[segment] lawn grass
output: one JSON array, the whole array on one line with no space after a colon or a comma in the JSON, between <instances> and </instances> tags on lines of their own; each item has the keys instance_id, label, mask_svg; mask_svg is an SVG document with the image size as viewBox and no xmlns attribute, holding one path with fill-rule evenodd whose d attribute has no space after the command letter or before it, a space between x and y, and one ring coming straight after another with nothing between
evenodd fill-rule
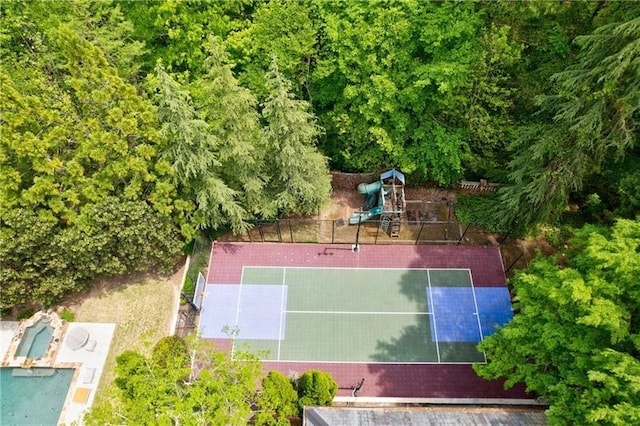
<instances>
[{"instance_id":1,"label":"lawn grass","mask_svg":"<svg viewBox=\"0 0 640 426\"><path fill-rule=\"evenodd\" d=\"M153 344L163 337L169 335L179 292L179 283L182 277L182 270L170 277L144 276L123 277L97 283L93 286L91 291L68 307L75 315L75 322L116 323L114 335L96 396L98 402L112 385L115 375L116 357L126 350L135 350L146 354L150 349L148 344Z\"/></svg>"}]
</instances>

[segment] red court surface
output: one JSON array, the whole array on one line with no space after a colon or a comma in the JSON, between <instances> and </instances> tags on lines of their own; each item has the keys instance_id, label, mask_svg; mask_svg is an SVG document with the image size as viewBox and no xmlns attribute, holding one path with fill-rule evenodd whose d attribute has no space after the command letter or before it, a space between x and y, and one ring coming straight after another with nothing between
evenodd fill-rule
<instances>
[{"instance_id":1,"label":"red court surface","mask_svg":"<svg viewBox=\"0 0 640 426\"><path fill-rule=\"evenodd\" d=\"M499 247L463 246L388 245L361 245L358 252L353 252L350 245L253 243L221 243L215 242L213 248L209 266L207 283L241 284L243 266L326 267L370 268L470 268L474 287L494 287L507 285ZM338 396L352 396L351 386L364 378L365 382L357 397L412 398L533 399L532 395L526 393L522 384L505 391L502 381L487 381L479 378L468 364L354 363L328 362L270 362L263 362L266 370L277 370L286 375L301 374L310 369L315 369L329 372L339 385ZM224 339L211 339L222 349L228 349L231 341Z\"/></svg>"}]
</instances>

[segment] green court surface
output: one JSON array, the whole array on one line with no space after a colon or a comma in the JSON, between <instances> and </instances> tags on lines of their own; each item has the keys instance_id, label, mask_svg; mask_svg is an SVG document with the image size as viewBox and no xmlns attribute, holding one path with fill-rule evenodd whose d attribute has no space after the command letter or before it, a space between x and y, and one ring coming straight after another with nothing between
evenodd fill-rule
<instances>
[{"instance_id":1,"label":"green court surface","mask_svg":"<svg viewBox=\"0 0 640 426\"><path fill-rule=\"evenodd\" d=\"M245 267L242 276L242 285L282 285L287 287L286 299L283 303L280 321L285 337L281 340L235 340L234 348L258 353L263 360L292 361L422 363L455 362L485 362L484 354L477 351L475 342L438 342L427 301L429 287L473 287L470 271L466 269L382 269L279 267Z\"/></svg>"}]
</instances>

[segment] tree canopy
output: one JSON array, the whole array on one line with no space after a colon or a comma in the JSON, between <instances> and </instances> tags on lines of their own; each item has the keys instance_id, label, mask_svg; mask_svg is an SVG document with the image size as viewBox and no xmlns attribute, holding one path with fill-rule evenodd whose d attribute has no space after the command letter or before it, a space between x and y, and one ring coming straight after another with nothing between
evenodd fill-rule
<instances>
[{"instance_id":1,"label":"tree canopy","mask_svg":"<svg viewBox=\"0 0 640 426\"><path fill-rule=\"evenodd\" d=\"M515 315L513 320L493 335L486 338L479 346L487 354L488 364L474 366L477 372L485 378L507 377L506 386L524 381L528 390L550 400L549 419L558 424L634 424L640 420L640 313L640 293L636 278L640 270L640 217L634 220L621 219L610 229L590 225L578 230L570 244L573 249L564 255L569 266L560 268L554 258L537 258L529 269L519 272L511 282L513 286Z\"/></svg>"}]
</instances>

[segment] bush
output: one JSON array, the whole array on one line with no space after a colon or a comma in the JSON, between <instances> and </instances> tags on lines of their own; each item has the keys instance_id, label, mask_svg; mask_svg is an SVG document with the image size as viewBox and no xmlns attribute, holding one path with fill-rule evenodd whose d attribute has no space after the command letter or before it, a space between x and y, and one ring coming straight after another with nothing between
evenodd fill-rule
<instances>
[{"instance_id":1,"label":"bush","mask_svg":"<svg viewBox=\"0 0 640 426\"><path fill-rule=\"evenodd\" d=\"M32 308L28 308L23 310L22 310L18 313L17 318L17 320L20 320L27 319L33 316L35 312L36 311Z\"/></svg>"},{"instance_id":2,"label":"bush","mask_svg":"<svg viewBox=\"0 0 640 426\"><path fill-rule=\"evenodd\" d=\"M60 318L68 322L73 322L75 318L75 316L73 312L67 309L65 309L60 312Z\"/></svg>"},{"instance_id":3,"label":"bush","mask_svg":"<svg viewBox=\"0 0 640 426\"><path fill-rule=\"evenodd\" d=\"M330 406L338 390L338 386L329 373L313 370L309 370L302 375L298 381L298 395L299 397L298 404L301 411L304 406Z\"/></svg>"},{"instance_id":4,"label":"bush","mask_svg":"<svg viewBox=\"0 0 640 426\"><path fill-rule=\"evenodd\" d=\"M289 424L288 417L294 416L299 414L298 405L298 395L293 385L290 380L278 371L270 371L266 377L262 379L262 388L258 400L259 411L255 415L255 424L259 426L264 425L272 426L281 424L285 425Z\"/></svg>"}]
</instances>

